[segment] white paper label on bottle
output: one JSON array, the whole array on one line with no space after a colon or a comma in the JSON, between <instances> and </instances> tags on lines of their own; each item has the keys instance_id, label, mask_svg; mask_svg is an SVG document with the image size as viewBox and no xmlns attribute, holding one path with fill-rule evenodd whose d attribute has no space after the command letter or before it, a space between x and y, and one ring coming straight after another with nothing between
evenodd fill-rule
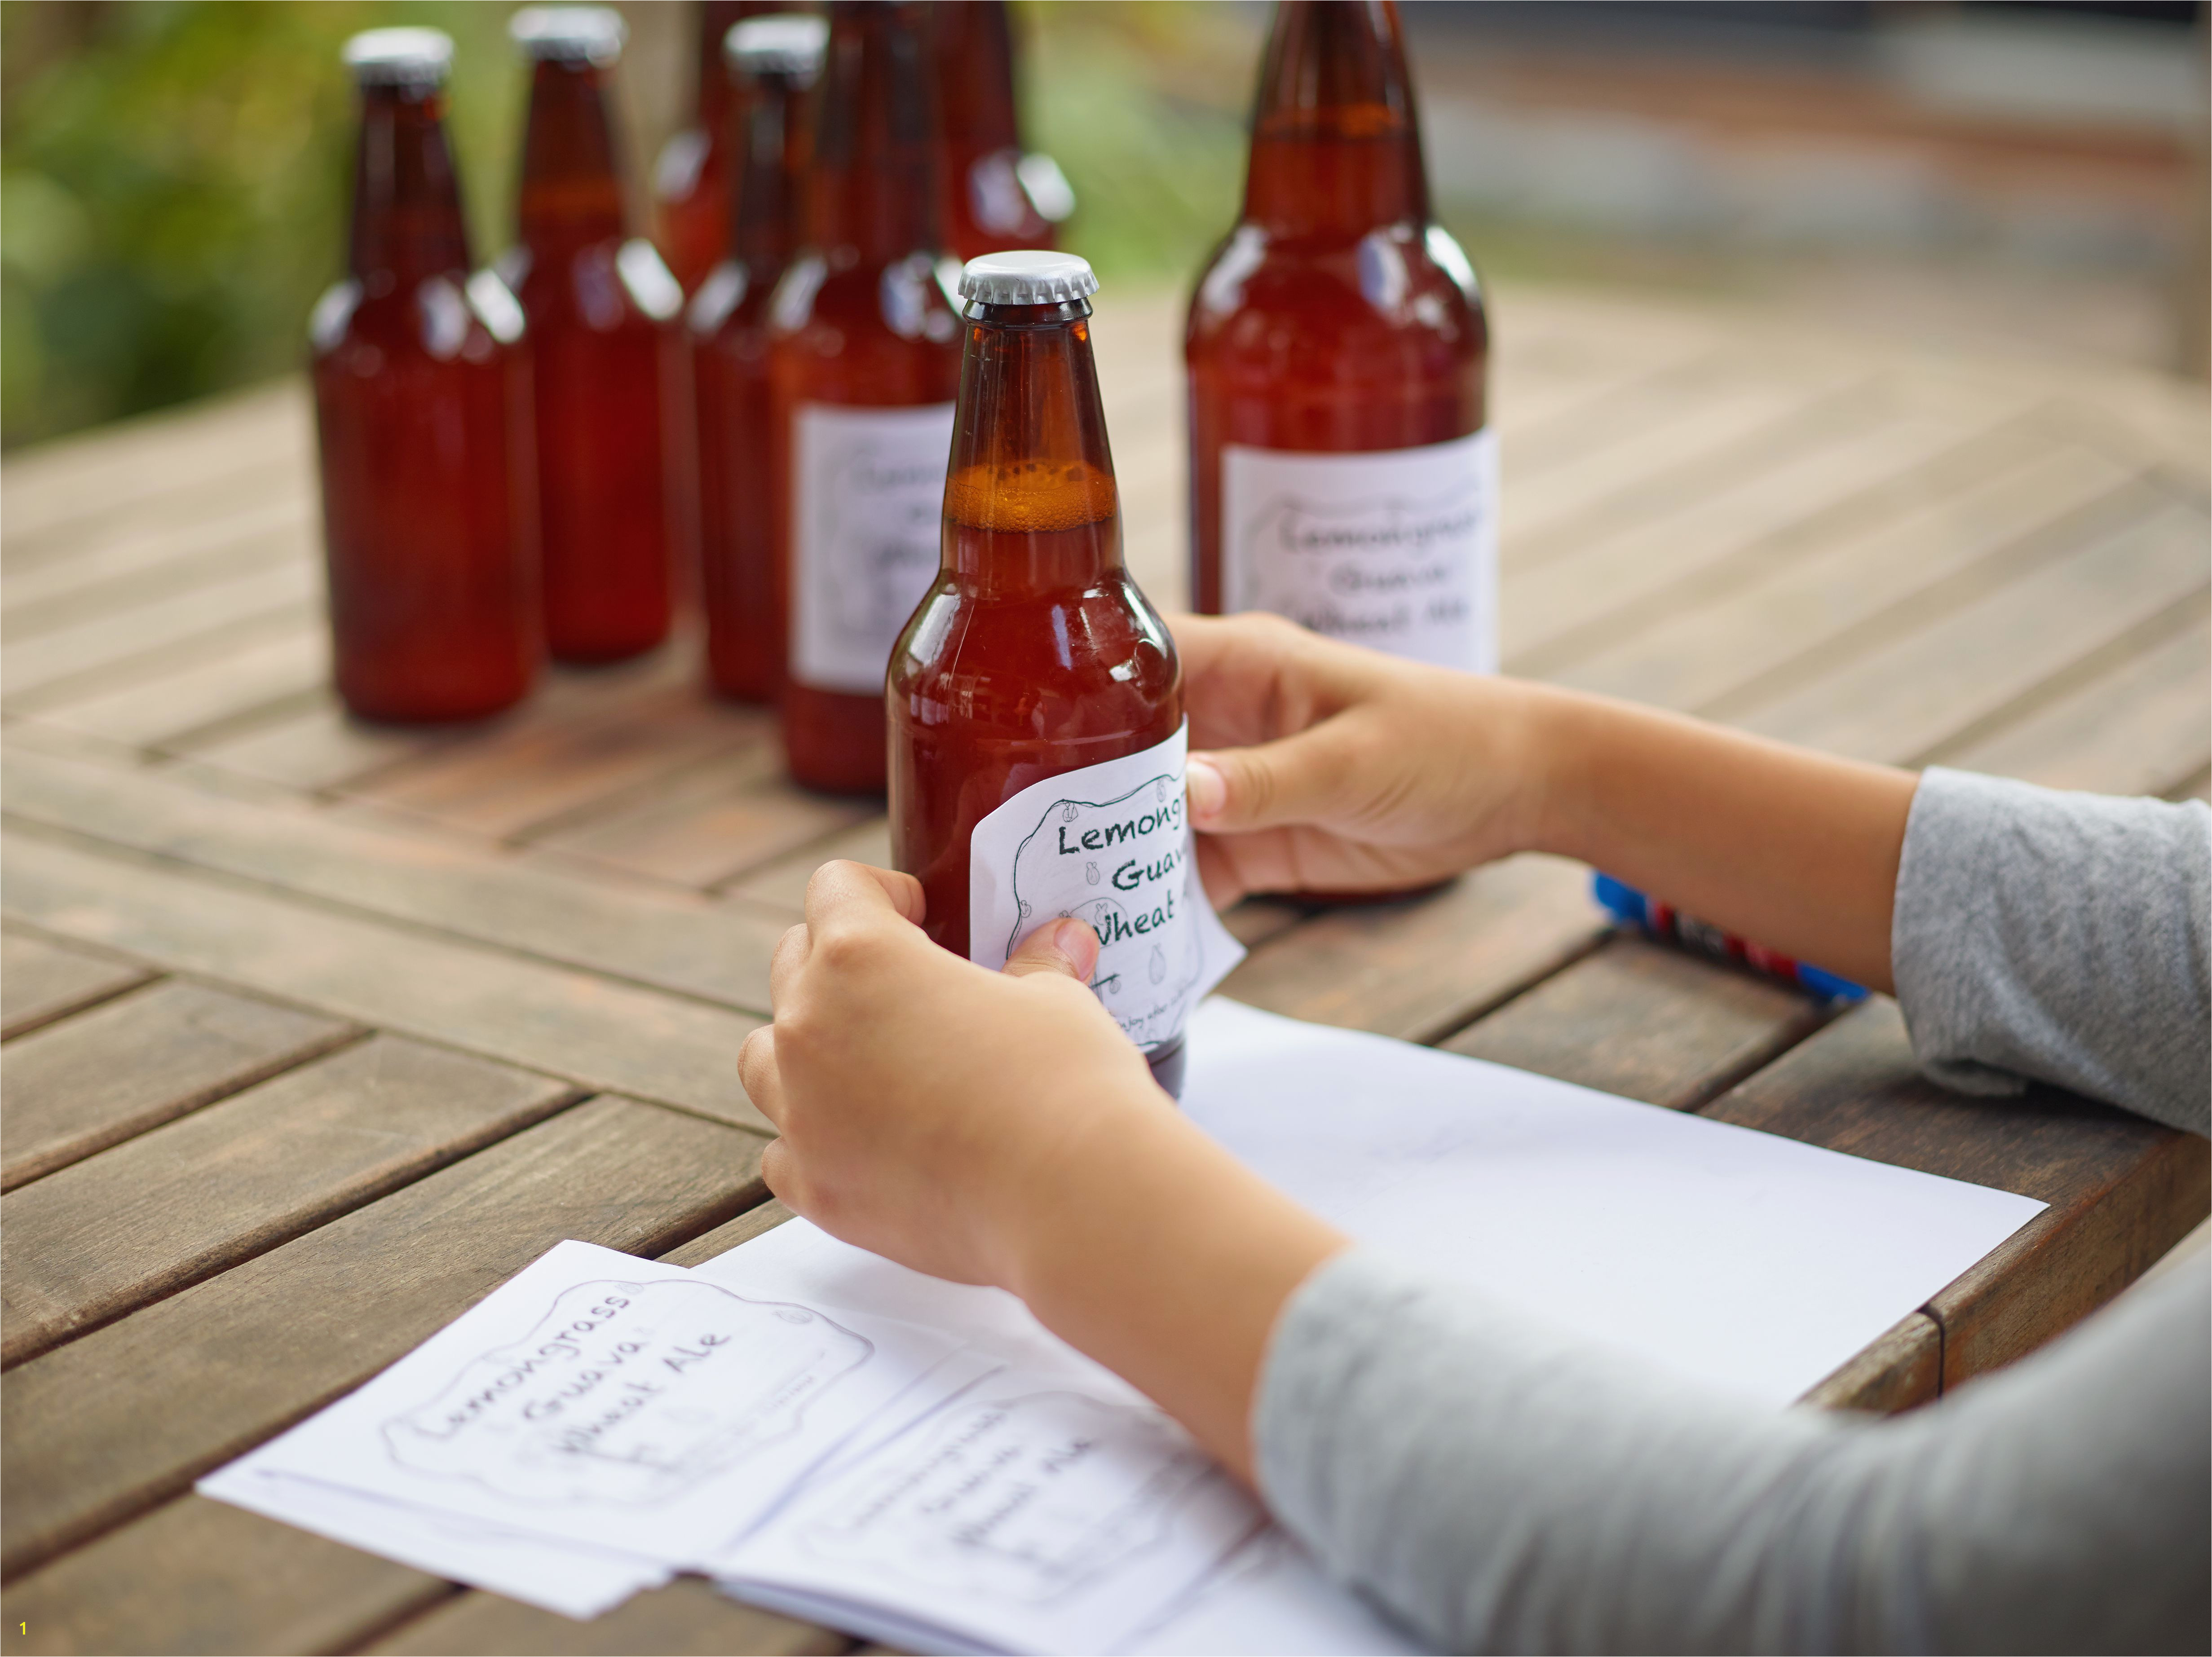
<instances>
[{"instance_id":1,"label":"white paper label on bottle","mask_svg":"<svg viewBox=\"0 0 2212 1657\"><path fill-rule=\"evenodd\" d=\"M1214 913L1199 877L1185 805L1186 724L1172 737L1139 753L1048 778L1007 799L975 827L970 844L970 958L994 971L1000 969L1024 937L1059 917L1074 917L1091 925L1102 944L1091 987L1138 1047L1150 1052L1179 1036L1193 1008L1245 953Z\"/></svg>"},{"instance_id":2,"label":"white paper label on bottle","mask_svg":"<svg viewBox=\"0 0 2212 1657\"><path fill-rule=\"evenodd\" d=\"M1293 452L1230 444L1222 452L1224 610L1275 611L1320 633L1433 664L1475 671L1495 671L1498 660L1498 452L1495 434L1487 429L1464 438L1416 448L1360 453Z\"/></svg>"},{"instance_id":3,"label":"white paper label on bottle","mask_svg":"<svg viewBox=\"0 0 2212 1657\"><path fill-rule=\"evenodd\" d=\"M955 406L945 403L905 409L803 404L797 411L793 431L790 671L797 681L813 689L867 695L882 695L889 658L898 634L933 580L939 567L941 515Z\"/></svg>"}]
</instances>

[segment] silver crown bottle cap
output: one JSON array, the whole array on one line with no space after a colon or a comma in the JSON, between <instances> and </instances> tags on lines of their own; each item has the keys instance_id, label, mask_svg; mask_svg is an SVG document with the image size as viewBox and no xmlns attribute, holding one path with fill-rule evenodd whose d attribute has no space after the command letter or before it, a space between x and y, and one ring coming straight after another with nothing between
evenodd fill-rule
<instances>
[{"instance_id":1,"label":"silver crown bottle cap","mask_svg":"<svg viewBox=\"0 0 2212 1657\"><path fill-rule=\"evenodd\" d=\"M829 25L823 17L786 12L745 19L733 25L724 36L724 55L726 66L755 74L779 73L810 80L818 72L826 46Z\"/></svg>"},{"instance_id":2,"label":"silver crown bottle cap","mask_svg":"<svg viewBox=\"0 0 2212 1657\"><path fill-rule=\"evenodd\" d=\"M1012 251L980 256L967 262L957 288L961 299L988 305L1051 305L1082 300L1098 291L1098 282L1086 260L1072 253L1045 251Z\"/></svg>"},{"instance_id":3,"label":"silver crown bottle cap","mask_svg":"<svg viewBox=\"0 0 2212 1657\"><path fill-rule=\"evenodd\" d=\"M605 68L618 60L627 36L626 26L619 13L609 8L592 6L527 7L514 14L507 27L510 38L532 59L586 63Z\"/></svg>"},{"instance_id":4,"label":"silver crown bottle cap","mask_svg":"<svg viewBox=\"0 0 2212 1657\"><path fill-rule=\"evenodd\" d=\"M436 86L447 80L454 49L451 37L439 29L410 27L379 28L356 33L345 41L341 56L360 85Z\"/></svg>"}]
</instances>

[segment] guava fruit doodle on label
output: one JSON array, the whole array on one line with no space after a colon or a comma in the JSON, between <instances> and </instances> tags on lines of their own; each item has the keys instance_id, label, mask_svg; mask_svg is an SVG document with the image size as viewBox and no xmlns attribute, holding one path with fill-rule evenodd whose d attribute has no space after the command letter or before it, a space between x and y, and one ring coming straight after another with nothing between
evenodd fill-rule
<instances>
[{"instance_id":1,"label":"guava fruit doodle on label","mask_svg":"<svg viewBox=\"0 0 2212 1657\"><path fill-rule=\"evenodd\" d=\"M1215 917L1199 878L1184 798L1188 724L1169 739L1138 754L1053 776L1012 796L977 824L970 841L970 956L995 971L1034 929L1061 916L1083 920L1097 933L1102 949L1091 986L1136 1045L1147 1052L1177 1037L1195 1004L1242 958L1243 951Z\"/></svg>"}]
</instances>

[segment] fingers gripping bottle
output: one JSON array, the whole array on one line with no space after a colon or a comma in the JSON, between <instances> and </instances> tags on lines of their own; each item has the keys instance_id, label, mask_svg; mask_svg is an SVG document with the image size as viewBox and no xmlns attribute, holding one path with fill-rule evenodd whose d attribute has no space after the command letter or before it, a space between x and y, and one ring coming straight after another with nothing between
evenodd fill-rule
<instances>
[{"instance_id":1,"label":"fingers gripping bottle","mask_svg":"<svg viewBox=\"0 0 2212 1657\"><path fill-rule=\"evenodd\" d=\"M1273 610L1325 634L1454 668L1490 671L1497 666L1497 446L1486 422L1486 324L1474 276L1458 245L1432 221L1398 16L1389 0L1285 0L1278 6L1261 74L1243 215L1200 277L1188 319L1194 596L1200 613Z\"/></svg>"},{"instance_id":2,"label":"fingers gripping bottle","mask_svg":"<svg viewBox=\"0 0 2212 1657\"><path fill-rule=\"evenodd\" d=\"M1089 921L1103 944L1093 986L1172 1093L1181 1087L1184 1024L1194 1003L1242 954L1212 915L1197 877L1184 806L1185 726L1179 668L1170 635L1123 565L1116 489L1092 357L1088 297L1097 287L1087 263L1070 254L1020 251L971 260L961 282L966 325L957 418L942 509L942 568L894 650L887 689L891 731L890 816L895 863L924 884L928 934L942 946L997 969L1027 932L1061 914Z\"/></svg>"},{"instance_id":3,"label":"fingers gripping bottle","mask_svg":"<svg viewBox=\"0 0 2212 1657\"><path fill-rule=\"evenodd\" d=\"M787 621L787 676L780 710L790 774L804 786L839 792L880 792L885 785L884 675L893 641L937 572L937 531L960 366L960 325L937 277L939 251L931 117L917 5L842 2L831 6L809 190L809 246L784 275L771 302L769 520Z\"/></svg>"},{"instance_id":4,"label":"fingers gripping bottle","mask_svg":"<svg viewBox=\"0 0 2212 1657\"><path fill-rule=\"evenodd\" d=\"M499 263L528 320L534 379L543 598L548 646L556 659L580 663L619 659L656 647L669 633L678 494L676 394L682 381L681 292L649 241L626 237L624 203L606 96L606 77L619 58L626 30L618 13L596 6L527 8L513 15L509 33L533 65L518 209L518 243Z\"/></svg>"},{"instance_id":5,"label":"fingers gripping bottle","mask_svg":"<svg viewBox=\"0 0 2212 1657\"><path fill-rule=\"evenodd\" d=\"M795 252L808 147L806 91L819 73L827 26L817 16L787 15L750 18L730 29L726 46L732 76L744 84L732 138L736 201L727 254L696 294L688 314L699 453L701 569L709 682L721 694L751 701L773 701L784 677L784 622L773 577L774 553L763 504L768 493L769 299Z\"/></svg>"},{"instance_id":6,"label":"fingers gripping bottle","mask_svg":"<svg viewBox=\"0 0 2212 1657\"><path fill-rule=\"evenodd\" d=\"M319 300L310 323L336 687L356 716L400 722L480 719L513 705L530 689L542 654L535 585L534 484L530 474L530 376L520 308L496 276L472 275L454 167L442 120L451 39L428 29L378 29L352 37L344 51L362 96L347 276Z\"/></svg>"}]
</instances>

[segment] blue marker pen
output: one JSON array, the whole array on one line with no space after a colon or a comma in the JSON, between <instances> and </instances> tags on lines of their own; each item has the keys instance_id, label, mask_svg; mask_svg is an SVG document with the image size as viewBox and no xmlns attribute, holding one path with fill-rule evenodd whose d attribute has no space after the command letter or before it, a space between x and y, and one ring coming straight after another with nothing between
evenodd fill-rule
<instances>
[{"instance_id":1,"label":"blue marker pen","mask_svg":"<svg viewBox=\"0 0 2212 1657\"><path fill-rule=\"evenodd\" d=\"M1594 872L1593 895L1601 907L1622 920L1709 956L1741 962L1793 984L1820 998L1859 1000L1868 996L1867 988L1723 931L1649 897L1603 872Z\"/></svg>"}]
</instances>

